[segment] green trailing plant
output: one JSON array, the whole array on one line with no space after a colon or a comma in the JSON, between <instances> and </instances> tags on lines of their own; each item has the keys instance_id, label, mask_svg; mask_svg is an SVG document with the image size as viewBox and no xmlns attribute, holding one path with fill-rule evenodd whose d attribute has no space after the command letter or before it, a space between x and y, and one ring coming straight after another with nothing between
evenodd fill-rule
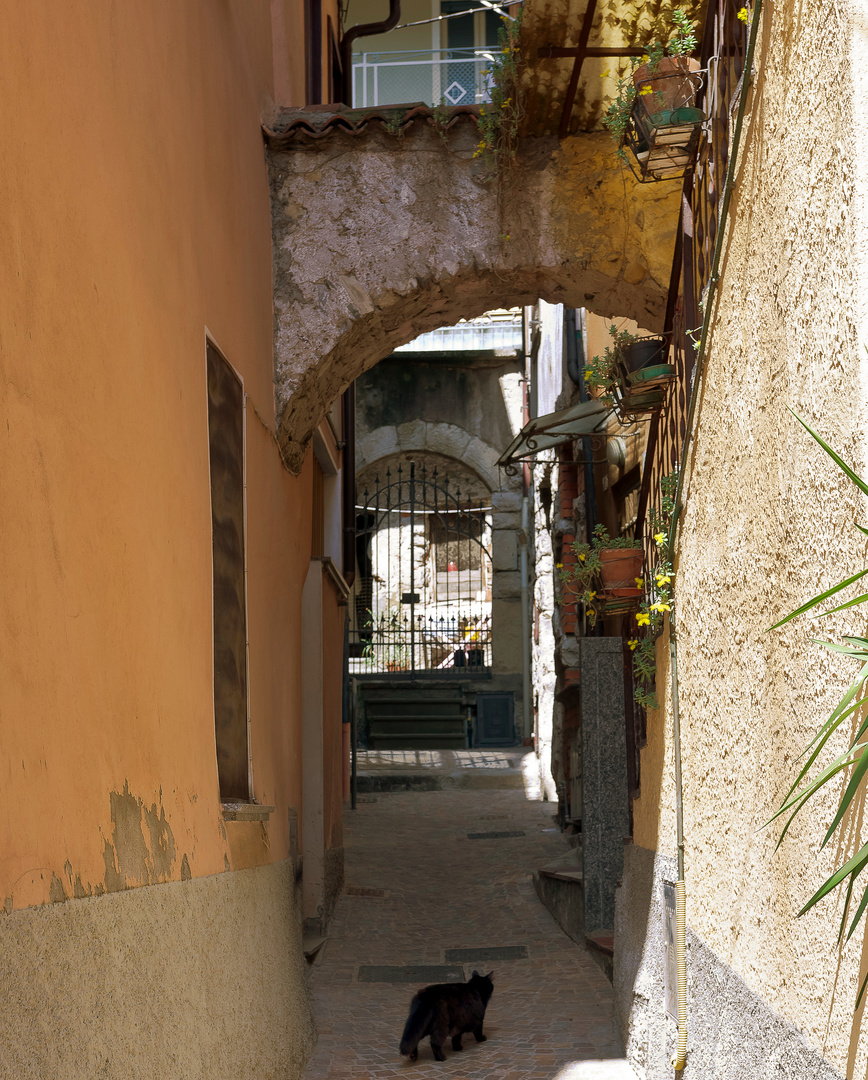
<instances>
[{"instance_id":1,"label":"green trailing plant","mask_svg":"<svg viewBox=\"0 0 868 1080\"><path fill-rule=\"evenodd\" d=\"M643 633L630 640L628 644L634 655L634 671L637 681L633 702L646 709L659 707L655 692L656 676L656 639L663 627L664 619L672 607L674 588L674 573L669 545L670 524L675 508L675 496L678 480L677 468L661 480L661 502L649 512L649 526L658 551L658 562L650 576L652 583L648 594L642 601L636 616L637 629L642 627Z\"/></svg>"},{"instance_id":2,"label":"green trailing plant","mask_svg":"<svg viewBox=\"0 0 868 1080\"><path fill-rule=\"evenodd\" d=\"M391 135L398 138L403 138L403 131L401 122L397 119L390 119L385 125L386 132Z\"/></svg>"},{"instance_id":3,"label":"green trailing plant","mask_svg":"<svg viewBox=\"0 0 868 1080\"><path fill-rule=\"evenodd\" d=\"M614 324L608 328L612 341L606 348L603 354L593 357L586 365L583 375L587 388L601 391L602 401L613 402L615 389L621 381L618 365L622 348L641 339L637 336L623 330L620 332Z\"/></svg>"},{"instance_id":4,"label":"green trailing plant","mask_svg":"<svg viewBox=\"0 0 868 1080\"><path fill-rule=\"evenodd\" d=\"M448 125L451 118L451 111L444 98L441 98L440 103L434 107L432 115L435 129L442 142L447 143L448 139L447 133L448 129Z\"/></svg>"},{"instance_id":5,"label":"green trailing plant","mask_svg":"<svg viewBox=\"0 0 868 1080\"><path fill-rule=\"evenodd\" d=\"M514 20L502 18L498 33L498 50L495 58L483 73L489 80L490 101L481 106L478 123L479 141L473 156L482 159L486 179L494 179L502 175L503 171L515 162L519 126L523 113L518 83L520 60L519 40L521 24L521 14Z\"/></svg>"},{"instance_id":6,"label":"green trailing plant","mask_svg":"<svg viewBox=\"0 0 868 1080\"><path fill-rule=\"evenodd\" d=\"M599 524L594 529L590 543L573 542L572 547L576 562L569 570L559 563L557 567L560 573L560 577L565 586L574 586L573 593L585 607L586 615L592 627L595 623L600 608L597 600L601 563L600 552L609 549L636 549L641 547L640 541L627 537L610 537L605 525Z\"/></svg>"},{"instance_id":7,"label":"green trailing plant","mask_svg":"<svg viewBox=\"0 0 868 1080\"><path fill-rule=\"evenodd\" d=\"M864 688L868 679L868 637L843 636L843 644L813 638L815 644L860 663L858 673L836 706L801 755L804 763L779 808L767 824L788 815L775 848L779 848L793 821L806 804L839 774L849 772L849 778L835 814L820 845L824 848L838 828L858 793L864 789L868 763L868 716L863 716L848 747L810 780L808 775L832 736L847 718L859 713L865 706ZM807 901L797 915L803 915L834 890L846 885L846 894L838 938L839 946L845 938L848 942L868 909L868 887L863 891L848 928L847 921L850 913L856 879L868 865L868 842L859 851L835 870ZM817 606L868 575L866 569L848 577L813 598L768 629L774 630ZM795 417L849 479L863 494L868 495L868 486L808 424L793 411ZM813 617L820 618L866 603L868 592L863 593ZM858 989L857 1009L868 983L867 975ZM854 523L856 529L868 537L868 528Z\"/></svg>"},{"instance_id":8,"label":"green trailing plant","mask_svg":"<svg viewBox=\"0 0 868 1080\"><path fill-rule=\"evenodd\" d=\"M626 160L624 142L631 125L631 116L637 95L643 96L653 93L651 86L646 85L637 91L633 76L637 67L647 65L647 76L653 75L663 58L693 54L698 46L692 22L682 9L676 9L672 14L672 24L674 28L666 42L656 40L649 44L643 57L629 57L627 70L620 73L617 79L615 95L602 121L618 146L618 155Z\"/></svg>"}]
</instances>

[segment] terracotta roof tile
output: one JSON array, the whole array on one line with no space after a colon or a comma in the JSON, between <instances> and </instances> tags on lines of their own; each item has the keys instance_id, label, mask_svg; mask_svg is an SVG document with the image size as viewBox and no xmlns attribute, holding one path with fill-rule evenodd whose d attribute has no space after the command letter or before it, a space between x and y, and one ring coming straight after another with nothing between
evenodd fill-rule
<instances>
[{"instance_id":1,"label":"terracotta roof tile","mask_svg":"<svg viewBox=\"0 0 868 1080\"><path fill-rule=\"evenodd\" d=\"M371 125L394 129L397 123L403 133L418 124L434 125L436 111L424 102L384 107L353 109L341 104L310 105L303 108L283 109L270 125L263 125L263 132L269 146L276 150L289 149L299 143L325 138L338 131L361 136ZM459 124L470 122L478 123L479 106L457 106L448 108L448 119L444 125L447 129Z\"/></svg>"}]
</instances>

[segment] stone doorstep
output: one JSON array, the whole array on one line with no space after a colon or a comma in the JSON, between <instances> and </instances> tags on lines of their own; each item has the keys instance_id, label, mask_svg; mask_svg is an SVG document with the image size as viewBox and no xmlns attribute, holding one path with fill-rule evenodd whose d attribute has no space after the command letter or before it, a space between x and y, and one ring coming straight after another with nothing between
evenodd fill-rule
<instances>
[{"instance_id":1,"label":"stone doorstep","mask_svg":"<svg viewBox=\"0 0 868 1080\"><path fill-rule=\"evenodd\" d=\"M540 868L539 873L543 876L556 880L566 882L572 882L580 884L583 882L583 874L582 870L571 870Z\"/></svg>"},{"instance_id":2,"label":"stone doorstep","mask_svg":"<svg viewBox=\"0 0 868 1080\"><path fill-rule=\"evenodd\" d=\"M609 929L605 929L590 933L585 935L587 945L589 949L596 949L611 956L613 955L614 941L614 931Z\"/></svg>"},{"instance_id":3,"label":"stone doorstep","mask_svg":"<svg viewBox=\"0 0 868 1080\"><path fill-rule=\"evenodd\" d=\"M606 976L610 982L613 982L613 963L614 931L610 929L601 929L585 935L585 945L587 952Z\"/></svg>"},{"instance_id":4,"label":"stone doorstep","mask_svg":"<svg viewBox=\"0 0 868 1080\"><path fill-rule=\"evenodd\" d=\"M568 883L575 883L581 885L583 881L583 872L580 861L580 848L572 847L553 861L538 869L538 873L542 876L555 880Z\"/></svg>"},{"instance_id":5,"label":"stone doorstep","mask_svg":"<svg viewBox=\"0 0 868 1080\"><path fill-rule=\"evenodd\" d=\"M313 963L317 956L326 942L326 937L317 935L307 935L303 937L302 943L304 956L308 963Z\"/></svg>"}]
</instances>

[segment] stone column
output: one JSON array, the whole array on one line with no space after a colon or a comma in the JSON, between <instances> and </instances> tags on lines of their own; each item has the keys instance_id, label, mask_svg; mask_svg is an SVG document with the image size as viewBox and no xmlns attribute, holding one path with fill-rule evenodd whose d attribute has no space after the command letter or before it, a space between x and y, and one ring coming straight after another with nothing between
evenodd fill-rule
<instances>
[{"instance_id":1,"label":"stone column","mask_svg":"<svg viewBox=\"0 0 868 1080\"><path fill-rule=\"evenodd\" d=\"M624 840L629 828L623 657L623 643L621 637L591 637L580 639L581 687L581 732L583 763L582 804L583 873L586 933L614 927L615 886L622 874Z\"/></svg>"}]
</instances>

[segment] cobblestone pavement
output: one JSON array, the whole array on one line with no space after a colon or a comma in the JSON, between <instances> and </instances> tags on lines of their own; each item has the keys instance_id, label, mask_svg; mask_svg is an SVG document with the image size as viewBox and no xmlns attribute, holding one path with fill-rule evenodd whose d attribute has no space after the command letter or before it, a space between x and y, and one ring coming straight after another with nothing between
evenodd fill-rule
<instances>
[{"instance_id":1,"label":"cobblestone pavement","mask_svg":"<svg viewBox=\"0 0 868 1080\"><path fill-rule=\"evenodd\" d=\"M561 931L532 889L531 871L563 853L566 843L552 822L553 805L527 798L523 790L458 790L360 795L358 810L345 812L346 889L338 904L327 941L310 970L310 985L319 1038L305 1080L371 1080L392 1077L451 1080L636 1080L622 1056L613 1031L611 985L589 956ZM427 1038L420 1045L416 1064L399 1057L398 1045L412 995L427 979L412 983L359 982L359 965L444 965L448 949L526 946L527 958L464 963L464 973L494 971L494 992L485 1017L486 1042L478 1044L467 1034L460 1054L445 1045L446 1062L435 1062ZM468 839L468 832L523 832L523 836Z\"/></svg>"}]
</instances>

